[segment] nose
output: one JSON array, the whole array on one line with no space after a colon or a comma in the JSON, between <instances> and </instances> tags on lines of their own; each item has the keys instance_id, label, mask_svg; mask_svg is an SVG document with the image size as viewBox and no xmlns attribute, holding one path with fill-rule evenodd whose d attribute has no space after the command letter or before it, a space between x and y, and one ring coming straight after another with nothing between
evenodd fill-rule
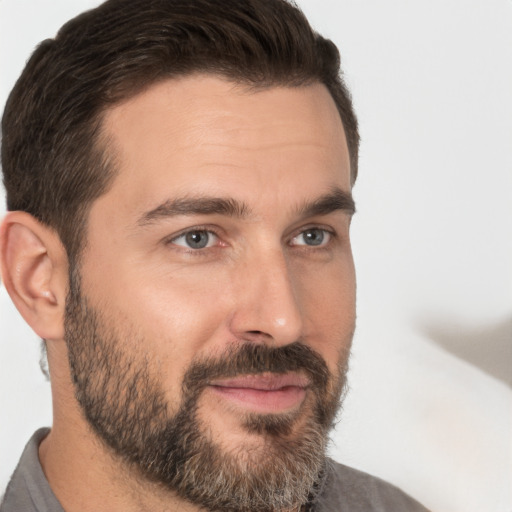
<instances>
[{"instance_id":1,"label":"nose","mask_svg":"<svg viewBox=\"0 0 512 512\"><path fill-rule=\"evenodd\" d=\"M291 271L285 255L280 248L269 252L254 254L247 263L240 268L234 285L236 290L234 312L231 318L230 329L237 339L258 343L264 343L274 346L283 346L297 341L303 334L303 314L301 307L299 294L300 290L295 273Z\"/></svg>"}]
</instances>

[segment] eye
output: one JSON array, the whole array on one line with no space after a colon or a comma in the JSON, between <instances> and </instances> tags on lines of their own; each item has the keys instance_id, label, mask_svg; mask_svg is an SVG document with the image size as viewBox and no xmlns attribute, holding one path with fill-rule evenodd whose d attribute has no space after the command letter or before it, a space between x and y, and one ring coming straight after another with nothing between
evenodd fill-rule
<instances>
[{"instance_id":1,"label":"eye","mask_svg":"<svg viewBox=\"0 0 512 512\"><path fill-rule=\"evenodd\" d=\"M303 231L292 239L291 245L306 246L324 246L331 240L332 234L325 229L317 228L311 228Z\"/></svg>"},{"instance_id":2,"label":"eye","mask_svg":"<svg viewBox=\"0 0 512 512\"><path fill-rule=\"evenodd\" d=\"M182 234L175 238L171 240L171 244L172 243L179 246L197 250L206 248L211 247L217 243L218 239L217 235L210 231L204 230L193 230Z\"/></svg>"}]
</instances>

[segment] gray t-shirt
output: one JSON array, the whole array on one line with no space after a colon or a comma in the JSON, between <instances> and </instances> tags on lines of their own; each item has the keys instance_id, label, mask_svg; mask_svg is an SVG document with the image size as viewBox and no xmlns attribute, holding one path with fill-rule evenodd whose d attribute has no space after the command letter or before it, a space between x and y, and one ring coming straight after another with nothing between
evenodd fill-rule
<instances>
[{"instance_id":1,"label":"gray t-shirt","mask_svg":"<svg viewBox=\"0 0 512 512\"><path fill-rule=\"evenodd\" d=\"M397 488L379 479L354 469L341 465L329 460L327 470L327 474L313 508L314 512L429 512L424 507ZM44 474L38 458L38 447L43 438L47 435L50 429L41 429L36 432L27 445L9 483L0 507L0 512L65 512L53 493Z\"/></svg>"}]
</instances>

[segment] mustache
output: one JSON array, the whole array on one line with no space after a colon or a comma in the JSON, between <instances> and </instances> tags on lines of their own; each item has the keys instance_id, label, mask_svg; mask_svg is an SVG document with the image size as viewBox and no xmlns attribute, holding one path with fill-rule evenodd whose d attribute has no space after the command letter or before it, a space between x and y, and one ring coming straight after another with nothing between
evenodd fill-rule
<instances>
[{"instance_id":1,"label":"mustache","mask_svg":"<svg viewBox=\"0 0 512 512\"><path fill-rule=\"evenodd\" d=\"M284 374L291 372L301 372L307 375L314 387L320 390L326 390L331 375L324 359L315 351L300 341L280 347L274 347L262 344L245 343L241 345L232 345L221 357L210 357L199 361L193 362L185 374L183 381L183 392L187 395L192 391L196 392L205 387L214 379L235 377L241 375L256 375L266 373Z\"/></svg>"}]
</instances>

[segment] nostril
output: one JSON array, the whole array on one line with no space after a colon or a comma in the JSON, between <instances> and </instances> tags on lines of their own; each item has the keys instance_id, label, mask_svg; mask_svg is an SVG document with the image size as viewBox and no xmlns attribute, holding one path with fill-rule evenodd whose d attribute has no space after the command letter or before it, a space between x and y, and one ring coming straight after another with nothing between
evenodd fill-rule
<instances>
[{"instance_id":1,"label":"nostril","mask_svg":"<svg viewBox=\"0 0 512 512\"><path fill-rule=\"evenodd\" d=\"M246 330L242 335L243 339L248 342L255 343L267 343L274 338L270 334L260 330Z\"/></svg>"}]
</instances>

